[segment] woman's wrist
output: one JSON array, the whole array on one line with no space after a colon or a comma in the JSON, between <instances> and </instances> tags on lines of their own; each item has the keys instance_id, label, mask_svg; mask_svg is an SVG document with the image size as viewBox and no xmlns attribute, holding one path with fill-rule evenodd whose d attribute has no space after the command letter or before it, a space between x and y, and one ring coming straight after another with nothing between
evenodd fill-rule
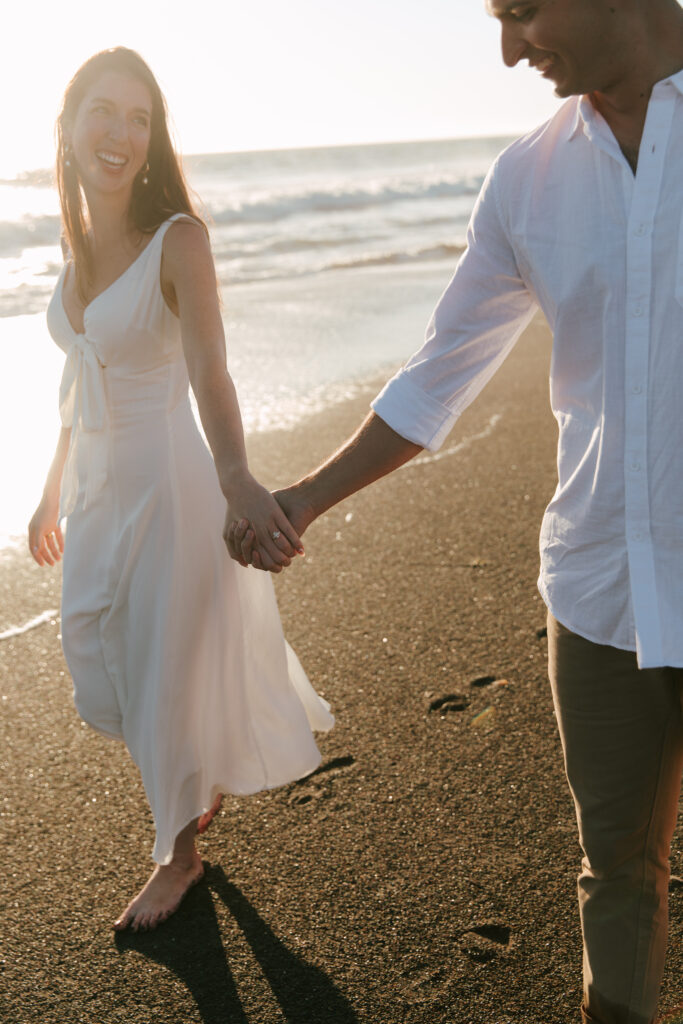
<instances>
[{"instance_id":1,"label":"woman's wrist","mask_svg":"<svg viewBox=\"0 0 683 1024\"><path fill-rule=\"evenodd\" d=\"M42 504L49 506L58 506L60 498L60 485L48 479L44 487L41 500Z\"/></svg>"},{"instance_id":2,"label":"woman's wrist","mask_svg":"<svg viewBox=\"0 0 683 1024\"><path fill-rule=\"evenodd\" d=\"M222 492L227 501L233 501L236 495L246 487L253 485L255 481L248 469L246 465L243 466L233 467L219 471L219 481Z\"/></svg>"}]
</instances>

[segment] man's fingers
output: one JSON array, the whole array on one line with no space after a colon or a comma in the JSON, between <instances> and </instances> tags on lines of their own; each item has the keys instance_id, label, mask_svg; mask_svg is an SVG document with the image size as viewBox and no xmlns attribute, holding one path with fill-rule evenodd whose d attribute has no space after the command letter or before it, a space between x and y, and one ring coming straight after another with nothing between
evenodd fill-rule
<instances>
[{"instance_id":1,"label":"man's fingers","mask_svg":"<svg viewBox=\"0 0 683 1024\"><path fill-rule=\"evenodd\" d=\"M247 522L247 527L244 532L240 532L239 527L236 531L236 541L239 545L239 549L244 560L248 564L252 564L252 551L255 539L254 532Z\"/></svg>"},{"instance_id":2,"label":"man's fingers","mask_svg":"<svg viewBox=\"0 0 683 1024\"><path fill-rule=\"evenodd\" d=\"M240 550L236 544L235 533L235 523L233 520L224 530L223 535L230 557L244 567L248 567L242 556Z\"/></svg>"}]
</instances>

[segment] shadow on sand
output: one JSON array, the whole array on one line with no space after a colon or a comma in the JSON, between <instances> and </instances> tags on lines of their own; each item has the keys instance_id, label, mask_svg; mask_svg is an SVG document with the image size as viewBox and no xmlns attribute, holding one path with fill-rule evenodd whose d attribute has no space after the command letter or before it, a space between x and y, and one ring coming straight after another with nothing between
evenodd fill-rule
<instances>
[{"instance_id":1,"label":"shadow on sand","mask_svg":"<svg viewBox=\"0 0 683 1024\"><path fill-rule=\"evenodd\" d=\"M228 964L211 893L223 902L242 931L280 1007L287 1024L357 1024L357 1017L350 1003L323 971L307 963L287 948L258 914L237 886L228 881L222 868L206 865L205 882L189 893L180 911L158 931L147 933L117 933L115 940L118 951L124 955L129 949L161 964L183 981L194 998L204 1024L250 1024Z\"/></svg>"}]
</instances>

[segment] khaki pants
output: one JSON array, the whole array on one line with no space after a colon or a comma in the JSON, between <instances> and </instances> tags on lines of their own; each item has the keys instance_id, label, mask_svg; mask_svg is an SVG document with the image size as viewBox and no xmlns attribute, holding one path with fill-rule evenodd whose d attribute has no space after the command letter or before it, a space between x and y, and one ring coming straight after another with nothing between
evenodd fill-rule
<instances>
[{"instance_id":1,"label":"khaki pants","mask_svg":"<svg viewBox=\"0 0 683 1024\"><path fill-rule=\"evenodd\" d=\"M569 783L575 803L581 844L584 854L578 888L584 947L584 1021L605 1024L649 1024L654 1020L664 961L668 924L669 851L676 820L683 765L683 669L637 669L635 654L586 641L548 615L549 673Z\"/></svg>"}]
</instances>

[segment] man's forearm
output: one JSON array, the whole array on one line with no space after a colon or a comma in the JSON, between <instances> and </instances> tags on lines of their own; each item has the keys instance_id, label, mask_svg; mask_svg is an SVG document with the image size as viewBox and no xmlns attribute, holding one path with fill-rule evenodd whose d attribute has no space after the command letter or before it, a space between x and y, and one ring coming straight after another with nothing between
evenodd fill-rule
<instances>
[{"instance_id":1,"label":"man's forearm","mask_svg":"<svg viewBox=\"0 0 683 1024\"><path fill-rule=\"evenodd\" d=\"M313 472L298 482L295 487L317 517L338 502L403 465L421 451L422 447L407 440L392 429L372 411L356 433L333 455Z\"/></svg>"}]
</instances>

